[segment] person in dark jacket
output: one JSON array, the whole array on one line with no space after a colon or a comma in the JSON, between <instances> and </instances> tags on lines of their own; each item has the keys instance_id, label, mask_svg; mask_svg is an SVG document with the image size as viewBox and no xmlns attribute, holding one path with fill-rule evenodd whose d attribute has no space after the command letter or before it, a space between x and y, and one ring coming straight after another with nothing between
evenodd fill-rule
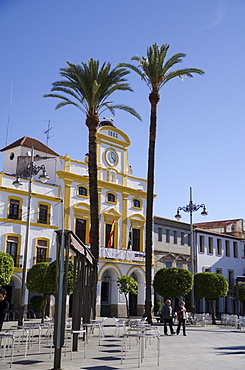
<instances>
[{"instance_id":1,"label":"person in dark jacket","mask_svg":"<svg viewBox=\"0 0 245 370\"><path fill-rule=\"evenodd\" d=\"M173 312L171 304L171 301L168 299L162 306L161 316L164 322L164 334L167 335L167 326L168 324L170 329L171 335L175 334L175 333L173 329Z\"/></svg>"},{"instance_id":2,"label":"person in dark jacket","mask_svg":"<svg viewBox=\"0 0 245 370\"><path fill-rule=\"evenodd\" d=\"M181 303L180 301L180 305L177 309L178 324L177 329L177 335L178 335L180 331L181 325L182 323L183 331L183 335L186 336L186 312L185 303L183 300Z\"/></svg>"},{"instance_id":3,"label":"person in dark jacket","mask_svg":"<svg viewBox=\"0 0 245 370\"><path fill-rule=\"evenodd\" d=\"M0 331L1 331L5 317L6 314L9 308L9 303L5 300L6 294L7 293L5 289L0 289Z\"/></svg>"}]
</instances>

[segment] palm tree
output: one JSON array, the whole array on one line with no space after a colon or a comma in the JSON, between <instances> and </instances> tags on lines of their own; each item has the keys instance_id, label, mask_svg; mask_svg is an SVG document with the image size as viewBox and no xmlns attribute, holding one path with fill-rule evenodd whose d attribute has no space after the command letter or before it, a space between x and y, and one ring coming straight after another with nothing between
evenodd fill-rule
<instances>
[{"instance_id":1,"label":"palm tree","mask_svg":"<svg viewBox=\"0 0 245 370\"><path fill-rule=\"evenodd\" d=\"M93 316L95 319L96 295L96 287L98 275L99 245L99 226L98 203L97 166L97 129L100 122L99 115L107 109L114 115L117 108L128 112L139 119L141 119L134 109L123 105L114 105L107 99L116 91L132 91L125 77L129 72L123 67L118 67L111 69L111 63L104 63L100 68L99 61L89 59L87 63L82 62L80 66L67 62L68 67L60 69L60 75L66 79L54 82L51 89L52 93L43 95L46 97L52 97L62 99L55 107L57 109L67 105L73 105L82 111L86 117L86 123L89 133L89 160L88 164L89 174L90 204L91 238L91 250L96 262L94 272L93 302L92 306Z\"/></svg>"},{"instance_id":2,"label":"palm tree","mask_svg":"<svg viewBox=\"0 0 245 370\"><path fill-rule=\"evenodd\" d=\"M152 232L153 210L154 182L155 145L156 139L157 106L160 100L160 90L167 82L176 77L186 76L191 78L193 73L204 74L203 70L192 68L188 68L171 71L172 67L181 62L186 55L182 53L175 54L166 61L165 60L169 45L167 44L160 46L155 43L147 49L147 57L140 57L134 56L131 60L138 62L138 66L126 63L120 63L117 67L125 67L137 73L143 81L147 84L150 89L149 99L151 107L149 136L148 159L147 188L146 228L145 252L146 252L145 266L146 274L146 288L145 311L149 323L152 323L151 309L152 303L151 295L152 269Z\"/></svg>"}]
</instances>

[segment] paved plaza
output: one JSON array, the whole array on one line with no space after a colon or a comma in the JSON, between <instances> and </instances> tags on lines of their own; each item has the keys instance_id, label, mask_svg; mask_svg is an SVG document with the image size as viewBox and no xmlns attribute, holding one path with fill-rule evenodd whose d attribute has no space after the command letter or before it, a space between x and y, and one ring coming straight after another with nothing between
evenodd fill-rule
<instances>
[{"instance_id":1,"label":"paved plaza","mask_svg":"<svg viewBox=\"0 0 245 370\"><path fill-rule=\"evenodd\" d=\"M187 326L187 337L183 336L181 331L180 335L164 336L162 324L158 324L161 333L160 344L160 366L157 366L157 350L156 339L152 339L150 344L149 340L145 350L144 362L140 364L140 369L160 369L164 368L168 369L219 370L226 370L244 369L245 365L245 332L228 328L220 325L203 327L197 326ZM136 343L135 338L131 338L131 348L127 352L121 365L121 337L114 337L115 326L112 318L106 320L104 328L105 334L105 338L100 340L100 346L98 336L93 336L88 339L86 354L84 359L83 342L79 340L79 352L74 352L71 359L70 352L62 353L62 369L67 370L79 369L93 370L138 369L138 347ZM20 353L15 349L12 367L13 370L39 370L48 370L53 368L53 349L50 359L50 348L45 339L42 340L40 351L38 352L37 337L24 358L23 351L20 344ZM0 359L0 369L9 369L10 362L9 352L4 360ZM4 329L14 324L12 322L4 322ZM120 333L124 333L122 327Z\"/></svg>"}]
</instances>

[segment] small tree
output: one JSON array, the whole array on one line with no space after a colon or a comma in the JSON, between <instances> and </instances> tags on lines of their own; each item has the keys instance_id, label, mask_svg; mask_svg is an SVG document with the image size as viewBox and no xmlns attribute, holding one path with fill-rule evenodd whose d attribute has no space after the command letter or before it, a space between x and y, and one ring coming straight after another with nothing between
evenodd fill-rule
<instances>
[{"instance_id":1,"label":"small tree","mask_svg":"<svg viewBox=\"0 0 245 370\"><path fill-rule=\"evenodd\" d=\"M32 307L35 312L39 312L42 311L44 304L44 300L43 296L39 295L34 295L30 300Z\"/></svg>"},{"instance_id":2,"label":"small tree","mask_svg":"<svg viewBox=\"0 0 245 370\"><path fill-rule=\"evenodd\" d=\"M216 325L216 320L215 303L214 305L215 300L221 297L226 297L228 290L228 282L223 275L216 273L204 272L195 274L194 279L194 293L196 299L201 299L205 298L209 301L211 305L212 319L212 323Z\"/></svg>"},{"instance_id":3,"label":"small tree","mask_svg":"<svg viewBox=\"0 0 245 370\"><path fill-rule=\"evenodd\" d=\"M237 288L236 283L232 288L232 294L233 298L237 299L238 298L240 302L245 302L245 283L243 282L239 283L238 284L238 297L237 294Z\"/></svg>"},{"instance_id":4,"label":"small tree","mask_svg":"<svg viewBox=\"0 0 245 370\"><path fill-rule=\"evenodd\" d=\"M43 294L44 304L42 310L42 323L44 320L44 318L48 300L48 296L56 294L56 260L50 264L45 262L34 264L27 274L27 289L31 292L36 293ZM69 260L68 279L68 283L67 294L70 295L73 290L73 277L74 265L72 260Z\"/></svg>"},{"instance_id":5,"label":"small tree","mask_svg":"<svg viewBox=\"0 0 245 370\"><path fill-rule=\"evenodd\" d=\"M137 281L135 281L133 277L123 275L120 279L118 276L117 281L118 285L120 294L124 294L125 295L127 314L127 318L129 318L129 314L128 295L129 293L134 294L136 295L138 291L138 285Z\"/></svg>"},{"instance_id":6,"label":"small tree","mask_svg":"<svg viewBox=\"0 0 245 370\"><path fill-rule=\"evenodd\" d=\"M47 305L49 295L53 294L55 287L55 278L53 279L49 279L48 276L49 263L45 262L41 262L34 265L32 267L28 272L27 275L27 281L26 285L28 290L31 292L36 293L43 294L44 303L42 307L42 323L44 320L45 312Z\"/></svg>"},{"instance_id":7,"label":"small tree","mask_svg":"<svg viewBox=\"0 0 245 370\"><path fill-rule=\"evenodd\" d=\"M3 252L0 252L0 286L4 285L8 285L10 283L11 279L14 269L14 261L12 257L8 254Z\"/></svg>"},{"instance_id":8,"label":"small tree","mask_svg":"<svg viewBox=\"0 0 245 370\"><path fill-rule=\"evenodd\" d=\"M232 294L233 298L237 299L241 302L245 303L245 282L242 282L238 283L238 286L236 286L236 283L232 288ZM238 287L238 297L237 294L237 289ZM245 309L243 307L242 311ZM242 312L240 313L242 314Z\"/></svg>"},{"instance_id":9,"label":"small tree","mask_svg":"<svg viewBox=\"0 0 245 370\"><path fill-rule=\"evenodd\" d=\"M161 296L166 297L175 297L173 298L181 297L185 297L191 290L193 283L193 278L191 272L186 269L174 267L169 268L165 268L159 269L156 273L154 278L153 285L155 292Z\"/></svg>"}]
</instances>

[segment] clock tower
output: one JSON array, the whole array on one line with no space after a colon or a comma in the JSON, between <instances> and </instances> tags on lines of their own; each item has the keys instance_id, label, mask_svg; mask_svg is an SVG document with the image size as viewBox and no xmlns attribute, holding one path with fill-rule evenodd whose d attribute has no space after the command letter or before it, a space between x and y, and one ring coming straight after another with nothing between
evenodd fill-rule
<instances>
[{"instance_id":1,"label":"clock tower","mask_svg":"<svg viewBox=\"0 0 245 370\"><path fill-rule=\"evenodd\" d=\"M98 153L98 166L99 178L103 179L107 178L107 181L110 181L110 173L114 173L116 178L116 183L123 185L123 178L125 175L132 174L131 168L128 164L128 147L131 143L130 144L130 140L126 134L117 128L109 121L102 121L97 133L98 145L97 149Z\"/></svg>"}]
</instances>

